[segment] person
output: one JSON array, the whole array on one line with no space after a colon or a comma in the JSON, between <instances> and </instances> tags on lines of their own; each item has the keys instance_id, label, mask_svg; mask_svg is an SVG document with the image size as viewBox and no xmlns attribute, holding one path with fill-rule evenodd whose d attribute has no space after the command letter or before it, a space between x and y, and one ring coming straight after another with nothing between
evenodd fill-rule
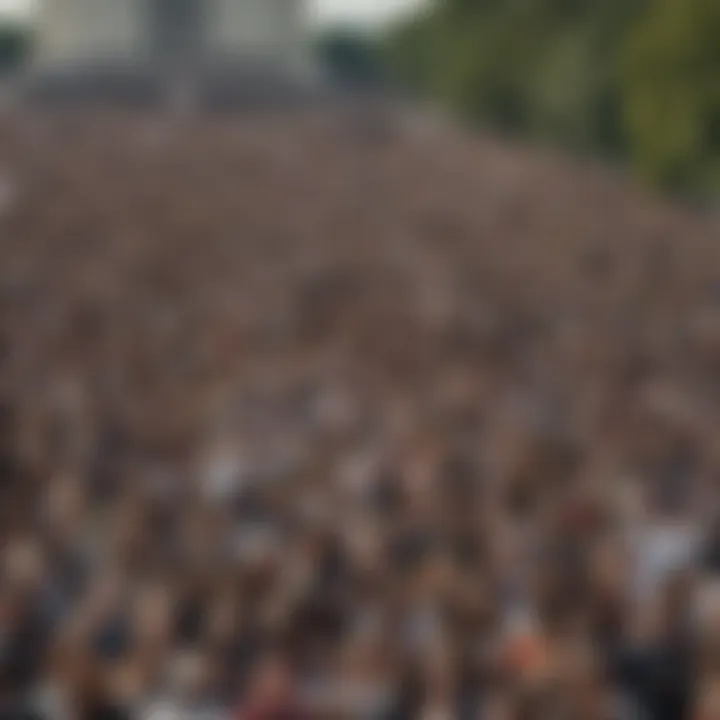
<instances>
[{"instance_id":1,"label":"person","mask_svg":"<svg viewBox=\"0 0 720 720\"><path fill-rule=\"evenodd\" d=\"M690 577L685 573L677 573L668 578L654 613L655 617L647 637L625 649L615 660L615 678L619 685L650 720L683 720L688 717L692 706L693 688L693 679L695 675L695 644L690 623L690 601L693 596Z\"/></svg>"},{"instance_id":2,"label":"person","mask_svg":"<svg viewBox=\"0 0 720 720\"><path fill-rule=\"evenodd\" d=\"M275 650L268 652L266 656L260 659L251 679L245 699L235 716L235 720L307 720L308 716L304 709L299 695L295 673L289 660L282 652Z\"/></svg>"}]
</instances>

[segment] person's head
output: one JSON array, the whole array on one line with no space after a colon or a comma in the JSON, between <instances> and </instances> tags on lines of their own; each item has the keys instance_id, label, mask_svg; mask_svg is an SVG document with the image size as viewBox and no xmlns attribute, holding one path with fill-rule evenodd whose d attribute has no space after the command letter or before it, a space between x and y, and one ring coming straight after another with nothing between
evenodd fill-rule
<instances>
[{"instance_id":1,"label":"person's head","mask_svg":"<svg viewBox=\"0 0 720 720\"><path fill-rule=\"evenodd\" d=\"M292 664L286 654L276 649L271 649L261 657L251 678L249 689L249 703L255 707L269 708L282 707L294 701L295 695L295 674Z\"/></svg>"},{"instance_id":2,"label":"person's head","mask_svg":"<svg viewBox=\"0 0 720 720\"><path fill-rule=\"evenodd\" d=\"M683 635L687 630L691 619L692 603L694 595L694 581L691 571L681 570L670 575L661 590L660 605L660 632L672 636Z\"/></svg>"},{"instance_id":3,"label":"person's head","mask_svg":"<svg viewBox=\"0 0 720 720\"><path fill-rule=\"evenodd\" d=\"M605 704L604 680L600 662L592 645L584 642L578 642L567 648L563 659L559 680L560 694L568 711L568 717L584 717L588 719L600 717Z\"/></svg>"},{"instance_id":4,"label":"person's head","mask_svg":"<svg viewBox=\"0 0 720 720\"><path fill-rule=\"evenodd\" d=\"M191 650L179 652L168 661L168 675L167 682L174 695L188 702L192 702L202 697L207 687L210 675L210 669L207 657L198 651Z\"/></svg>"},{"instance_id":5,"label":"person's head","mask_svg":"<svg viewBox=\"0 0 720 720\"><path fill-rule=\"evenodd\" d=\"M694 720L720 720L720 681L713 677L711 680L701 683L697 695L696 706L693 716Z\"/></svg>"},{"instance_id":6,"label":"person's head","mask_svg":"<svg viewBox=\"0 0 720 720\"><path fill-rule=\"evenodd\" d=\"M700 584L695 601L695 624L697 635L700 639L699 648L700 672L713 674L720 673L720 583L716 580L707 580Z\"/></svg>"},{"instance_id":7,"label":"person's head","mask_svg":"<svg viewBox=\"0 0 720 720\"><path fill-rule=\"evenodd\" d=\"M440 641L435 644L427 654L426 662L423 671L423 685L427 702L431 704L438 703L452 703L458 688L458 669L454 649L448 641Z\"/></svg>"},{"instance_id":8,"label":"person's head","mask_svg":"<svg viewBox=\"0 0 720 720\"><path fill-rule=\"evenodd\" d=\"M7 597L15 599L20 607L24 604L24 601L31 597L41 588L44 581L45 565L45 559L42 548L35 540L25 538L10 543L3 549L2 558L3 570L1 579L3 584L3 590Z\"/></svg>"}]
</instances>

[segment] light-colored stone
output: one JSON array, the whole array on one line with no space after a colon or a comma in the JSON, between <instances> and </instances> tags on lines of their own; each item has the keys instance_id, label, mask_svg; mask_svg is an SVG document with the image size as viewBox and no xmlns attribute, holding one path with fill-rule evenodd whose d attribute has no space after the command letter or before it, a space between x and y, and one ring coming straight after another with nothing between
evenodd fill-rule
<instances>
[{"instance_id":1,"label":"light-colored stone","mask_svg":"<svg viewBox=\"0 0 720 720\"><path fill-rule=\"evenodd\" d=\"M303 0L45 0L40 6L36 66L48 68L114 64L125 66L171 64L190 67L247 58L292 64L300 63L305 41Z\"/></svg>"}]
</instances>

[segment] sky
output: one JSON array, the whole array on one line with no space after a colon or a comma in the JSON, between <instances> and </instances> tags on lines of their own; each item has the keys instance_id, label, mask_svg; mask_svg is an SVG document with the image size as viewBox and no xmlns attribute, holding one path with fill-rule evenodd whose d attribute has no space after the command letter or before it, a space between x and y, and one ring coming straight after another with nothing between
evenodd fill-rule
<instances>
[{"instance_id":1,"label":"sky","mask_svg":"<svg viewBox=\"0 0 720 720\"><path fill-rule=\"evenodd\" d=\"M427 0L309 0L313 18L319 22L355 22L372 25L390 19L398 14L420 5ZM38 0L0 0L0 13L25 16Z\"/></svg>"},{"instance_id":2,"label":"sky","mask_svg":"<svg viewBox=\"0 0 720 720\"><path fill-rule=\"evenodd\" d=\"M313 0L314 7L313 9L317 17L324 21L353 21L365 23L375 23L392 18L398 14L422 4L424 0Z\"/></svg>"}]
</instances>

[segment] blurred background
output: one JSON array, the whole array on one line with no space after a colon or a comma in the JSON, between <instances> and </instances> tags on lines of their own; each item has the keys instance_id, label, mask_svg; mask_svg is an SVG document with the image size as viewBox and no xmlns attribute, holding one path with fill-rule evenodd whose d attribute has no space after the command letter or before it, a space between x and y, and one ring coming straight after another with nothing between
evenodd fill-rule
<instances>
[{"instance_id":1,"label":"blurred background","mask_svg":"<svg viewBox=\"0 0 720 720\"><path fill-rule=\"evenodd\" d=\"M443 0L415 2L252 0L5 0L0 41L0 720L720 720L720 222L716 206L720 144L720 5L710 0Z\"/></svg>"},{"instance_id":2,"label":"blurred background","mask_svg":"<svg viewBox=\"0 0 720 720\"><path fill-rule=\"evenodd\" d=\"M534 143L547 144L582 156L597 155L636 169L644 179L666 187L688 190L707 201L718 184L718 88L717 67L718 8L714 0L533 0L314 0L305 3L308 35L332 69L357 81L382 81L420 98L432 100L473 124L481 124ZM31 56L40 0L4 0L0 7L0 69L7 72L19 67Z\"/></svg>"}]
</instances>

